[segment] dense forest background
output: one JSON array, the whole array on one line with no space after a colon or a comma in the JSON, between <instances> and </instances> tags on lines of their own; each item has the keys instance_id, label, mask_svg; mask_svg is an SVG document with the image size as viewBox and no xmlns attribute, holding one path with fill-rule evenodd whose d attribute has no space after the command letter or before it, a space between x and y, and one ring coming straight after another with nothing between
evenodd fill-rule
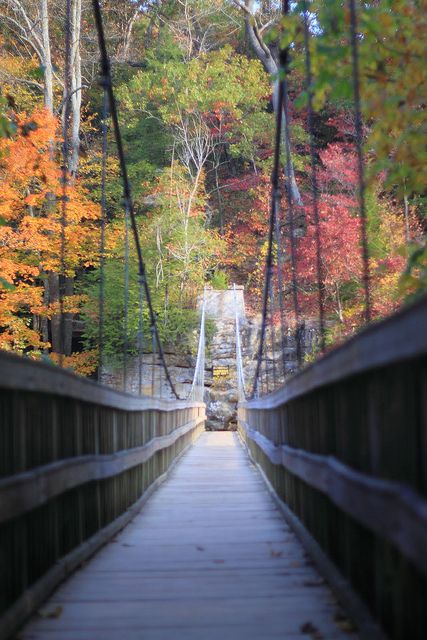
<instances>
[{"instance_id":1,"label":"dense forest background","mask_svg":"<svg viewBox=\"0 0 427 640\"><path fill-rule=\"evenodd\" d=\"M150 286L163 340L171 349L188 349L197 320L195 300L205 283L219 289L233 282L245 286L251 312L259 311L266 250L275 115L273 95L279 47L290 44L291 62L288 89L292 170L288 184L297 205L298 282L301 308L306 317L316 316L316 246L312 216L302 2L294 2L289 17L280 19L280 4L273 1L231 0L103 0L102 5L121 124ZM0 348L56 361L62 351L66 365L87 376L95 371L97 358L103 107L103 91L100 85L97 41L90 0L72 0L70 96L64 100L64 0L0 0ZM426 38L427 16L425 0L380 0L364 3L359 15L361 86L364 125L370 267L374 319L387 314L427 289L427 256L424 239L427 174L426 117ZM309 1L315 108L314 129L320 200L320 216L328 340L331 345L355 331L363 322L363 294L357 199L357 169L347 3ZM105 318L105 350L112 363L123 348L125 222L121 182L114 140L107 118ZM65 341L60 339L59 299L61 264L61 234L63 118L69 115L67 167L68 178L65 271ZM138 328L138 266L130 249L128 347L134 349ZM283 196L282 234L287 242L287 206ZM290 263L284 260L285 295L289 295Z\"/></svg>"}]
</instances>

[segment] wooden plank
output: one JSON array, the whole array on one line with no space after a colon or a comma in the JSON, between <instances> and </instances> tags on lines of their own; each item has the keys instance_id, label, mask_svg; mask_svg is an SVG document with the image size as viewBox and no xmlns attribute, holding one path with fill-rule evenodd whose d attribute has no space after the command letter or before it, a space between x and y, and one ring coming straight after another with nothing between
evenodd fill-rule
<instances>
[{"instance_id":1,"label":"wooden plank","mask_svg":"<svg viewBox=\"0 0 427 640\"><path fill-rule=\"evenodd\" d=\"M332 595L284 520L238 442L235 433L204 433L175 470L166 483L155 493L129 526L56 592L43 608L43 616L34 619L20 634L21 640L100 638L106 639L119 637L170 640L228 638L233 639L308 638L305 625L311 624L318 636L332 640L353 637L339 627L336 616L342 616ZM60 611L58 618L49 618L49 611Z\"/></svg>"},{"instance_id":2,"label":"wooden plank","mask_svg":"<svg viewBox=\"0 0 427 640\"><path fill-rule=\"evenodd\" d=\"M396 548L427 575L427 500L406 485L392 481L379 479L354 470L331 456L313 454L286 446L276 447L263 436L241 423L246 433L263 451L274 465L279 464L311 486L328 496L334 504L375 533L394 544Z\"/></svg>"},{"instance_id":3,"label":"wooden plank","mask_svg":"<svg viewBox=\"0 0 427 640\"><path fill-rule=\"evenodd\" d=\"M88 455L59 461L39 467L27 472L16 474L0 481L0 524L8 520L23 514L43 504L68 490L94 480L102 480L112 477L147 461L157 452L174 444L178 439L204 422L204 417L199 417L174 430L171 434L154 438L144 445L133 449L120 451L111 455Z\"/></svg>"},{"instance_id":4,"label":"wooden plank","mask_svg":"<svg viewBox=\"0 0 427 640\"><path fill-rule=\"evenodd\" d=\"M287 522L303 544L323 576L327 580L338 600L357 624L361 637L367 640L386 640L383 631L373 618L367 606L354 591L348 581L339 571L307 529L291 510L286 503L280 499L259 465L255 463L263 477L273 499Z\"/></svg>"},{"instance_id":5,"label":"wooden plank","mask_svg":"<svg viewBox=\"0 0 427 640\"><path fill-rule=\"evenodd\" d=\"M140 627L126 629L126 640L241 640L260 640L258 626L247 625L231 626L213 625L208 628L204 626L199 628L189 627L182 627L172 630L168 628L150 629L144 629L143 636ZM31 635L31 640L88 640L87 632L78 630L69 631L65 630L55 631L35 631ZM99 630L91 629L90 640L118 640L118 631L107 628L103 628ZM276 624L274 629L269 629L266 635L262 635L262 640L285 640L283 625ZM286 640L311 640L315 635L302 635L300 630L295 633L286 632ZM326 640L343 640L342 631L339 630L328 635ZM352 634L347 634L348 640L356 637ZM239 638L235 633L240 633ZM320 635L316 636L320 639Z\"/></svg>"},{"instance_id":6,"label":"wooden plank","mask_svg":"<svg viewBox=\"0 0 427 640\"><path fill-rule=\"evenodd\" d=\"M38 581L24 592L20 598L0 618L0 640L9 640L11 636L27 617L33 613L46 599L59 584L104 545L131 521L147 501L150 496L165 479L179 460L189 447L187 447L171 464L167 472L158 478L151 484L138 501L133 504L129 509L110 524L102 529L66 556L62 558Z\"/></svg>"}]
</instances>

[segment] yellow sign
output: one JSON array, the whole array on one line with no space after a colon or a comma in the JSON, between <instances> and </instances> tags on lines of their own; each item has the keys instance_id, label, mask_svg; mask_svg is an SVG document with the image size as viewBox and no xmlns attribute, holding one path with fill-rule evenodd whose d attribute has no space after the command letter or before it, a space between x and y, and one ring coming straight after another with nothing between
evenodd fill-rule
<instances>
[{"instance_id":1,"label":"yellow sign","mask_svg":"<svg viewBox=\"0 0 427 640\"><path fill-rule=\"evenodd\" d=\"M220 378L228 376L229 372L229 366L214 366L213 369L213 377L216 378Z\"/></svg>"}]
</instances>

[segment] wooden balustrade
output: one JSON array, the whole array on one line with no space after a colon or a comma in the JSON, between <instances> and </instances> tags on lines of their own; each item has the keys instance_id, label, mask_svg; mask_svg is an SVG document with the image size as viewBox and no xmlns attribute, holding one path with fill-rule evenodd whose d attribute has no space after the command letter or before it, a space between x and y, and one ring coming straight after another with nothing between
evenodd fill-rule
<instances>
[{"instance_id":1,"label":"wooden balustrade","mask_svg":"<svg viewBox=\"0 0 427 640\"><path fill-rule=\"evenodd\" d=\"M7 638L46 597L60 581L128 522L165 475L171 465L197 437L204 428L205 404L136 397L109 389L54 367L7 354L0 355L0 638Z\"/></svg>"},{"instance_id":2,"label":"wooden balustrade","mask_svg":"<svg viewBox=\"0 0 427 640\"><path fill-rule=\"evenodd\" d=\"M238 409L239 432L278 495L362 597L392 638L425 639L427 625L427 301L423 300L381 323L373 325L290 380L284 388L264 398L242 403Z\"/></svg>"}]
</instances>

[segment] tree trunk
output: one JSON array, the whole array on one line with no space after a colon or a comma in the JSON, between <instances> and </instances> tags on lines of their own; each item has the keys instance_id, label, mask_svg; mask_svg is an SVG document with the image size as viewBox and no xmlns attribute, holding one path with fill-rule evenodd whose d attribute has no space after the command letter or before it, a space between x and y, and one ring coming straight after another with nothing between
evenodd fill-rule
<instances>
[{"instance_id":1,"label":"tree trunk","mask_svg":"<svg viewBox=\"0 0 427 640\"><path fill-rule=\"evenodd\" d=\"M52 315L51 320L51 343L52 351L56 353L62 353L61 326L61 317L59 312ZM49 303L52 305L59 302L59 276L57 273L49 272L47 285L49 293Z\"/></svg>"},{"instance_id":2,"label":"tree trunk","mask_svg":"<svg viewBox=\"0 0 427 640\"><path fill-rule=\"evenodd\" d=\"M71 38L72 45L71 58L71 136L70 144L71 148L69 163L69 171L72 176L77 175L79 160L80 138L81 104L82 100L82 86L81 63L80 49L81 31L81 0L73 0L72 11Z\"/></svg>"},{"instance_id":3,"label":"tree trunk","mask_svg":"<svg viewBox=\"0 0 427 640\"><path fill-rule=\"evenodd\" d=\"M409 244L411 239L410 231L409 214L409 204L408 197L406 192L406 188L405 186L403 201L404 199L404 207L405 229L405 235L406 243Z\"/></svg>"},{"instance_id":4,"label":"tree trunk","mask_svg":"<svg viewBox=\"0 0 427 640\"><path fill-rule=\"evenodd\" d=\"M45 343L49 343L49 333L48 320L46 316L43 316L41 320L41 324L42 338ZM47 274L44 274L43 281L44 285L43 300L44 305L47 307L49 303L49 282ZM48 353L48 350L45 349L45 352Z\"/></svg>"},{"instance_id":5,"label":"tree trunk","mask_svg":"<svg viewBox=\"0 0 427 640\"><path fill-rule=\"evenodd\" d=\"M52 352L59 353L70 356L72 348L72 340L73 318L74 314L70 313L64 313L63 323L61 323L61 316L59 308L58 312L52 315L51 320L51 340ZM51 272L48 275L48 281L47 285L49 293L49 298L50 304L59 304L60 296L60 288L61 284L59 274ZM67 277L64 284L63 301L66 305L66 297L73 295L74 282L73 278Z\"/></svg>"},{"instance_id":6,"label":"tree trunk","mask_svg":"<svg viewBox=\"0 0 427 640\"><path fill-rule=\"evenodd\" d=\"M73 325L74 313L64 313L64 325L63 348L63 355L71 355L72 349L72 341ZM64 292L66 302L67 297L73 295L74 289L74 278L70 277L66 277L65 281Z\"/></svg>"},{"instance_id":7,"label":"tree trunk","mask_svg":"<svg viewBox=\"0 0 427 640\"><path fill-rule=\"evenodd\" d=\"M140 14L139 7L134 13L128 22L125 30L123 43L122 56L123 60L125 61L128 59L133 29L136 20Z\"/></svg>"},{"instance_id":8,"label":"tree trunk","mask_svg":"<svg viewBox=\"0 0 427 640\"><path fill-rule=\"evenodd\" d=\"M247 38L251 47L263 65L266 71L273 77L277 77L278 70L278 66L273 56L268 48L263 41L262 37L259 32L254 17L245 12L245 26ZM296 183L292 159L290 142L286 126L286 115L283 111L282 120L282 136L286 153L289 158L289 171L285 170L288 182L288 186L292 200L295 204L302 205L302 202L298 187ZM278 106L277 102L278 84L275 79L273 90L273 103L274 111L277 115L277 110ZM250 8L250 3L248 2L246 7Z\"/></svg>"},{"instance_id":9,"label":"tree trunk","mask_svg":"<svg viewBox=\"0 0 427 640\"><path fill-rule=\"evenodd\" d=\"M44 103L46 108L51 112L53 112L53 70L52 66L50 42L49 27L48 0L41 0L40 6L41 24L43 53L44 81Z\"/></svg>"},{"instance_id":10,"label":"tree trunk","mask_svg":"<svg viewBox=\"0 0 427 640\"><path fill-rule=\"evenodd\" d=\"M219 216L220 230L220 236L224 235L223 205L221 193L219 186L218 171L218 165L216 162L215 167L215 180L217 197L218 205Z\"/></svg>"}]
</instances>

